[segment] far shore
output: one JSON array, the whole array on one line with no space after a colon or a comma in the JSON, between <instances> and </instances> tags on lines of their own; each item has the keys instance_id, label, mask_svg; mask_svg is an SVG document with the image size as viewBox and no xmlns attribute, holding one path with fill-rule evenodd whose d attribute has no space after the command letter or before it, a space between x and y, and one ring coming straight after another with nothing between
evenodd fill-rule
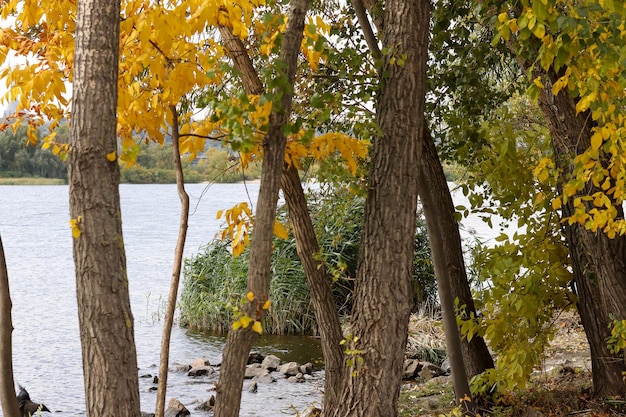
<instances>
[{"instance_id":1,"label":"far shore","mask_svg":"<svg viewBox=\"0 0 626 417\"><path fill-rule=\"evenodd\" d=\"M67 184L67 181L63 179L53 178L23 177L19 178L4 178L0 177L0 185L63 185Z\"/></svg>"}]
</instances>

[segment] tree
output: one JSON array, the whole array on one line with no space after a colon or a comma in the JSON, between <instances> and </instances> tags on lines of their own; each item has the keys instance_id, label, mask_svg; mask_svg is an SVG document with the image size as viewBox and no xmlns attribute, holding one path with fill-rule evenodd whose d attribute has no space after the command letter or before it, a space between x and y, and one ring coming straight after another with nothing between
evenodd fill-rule
<instances>
[{"instance_id":1,"label":"tree","mask_svg":"<svg viewBox=\"0 0 626 417\"><path fill-rule=\"evenodd\" d=\"M395 416L403 366L403 355L408 331L410 280L414 234L406 230L415 230L416 223L418 166L419 136L423 130L423 120L430 9L429 1L404 2L392 0L385 2L382 44L389 52L383 59L380 94L377 106L377 119L381 133L374 143L365 213L363 237L355 286L353 314L351 320L352 334L346 338L346 352L350 361L346 371L345 384L339 396L339 402L329 416Z\"/></svg>"},{"instance_id":2,"label":"tree","mask_svg":"<svg viewBox=\"0 0 626 417\"><path fill-rule=\"evenodd\" d=\"M295 73L304 27L304 21L308 6L308 0L291 0L289 18L282 42L280 57L282 66L277 76L277 86L272 92L276 98L270 115L268 129L263 143L264 155L255 223L255 231L251 248L248 275L248 286L247 305L242 306L243 314L236 324L241 324L229 332L226 346L224 351L220 377L217 389L215 412L216 417L238 416L243 381L248 354L261 329L259 320L269 306L270 262L277 201L285 155L286 138L284 132L291 110Z\"/></svg>"},{"instance_id":3,"label":"tree","mask_svg":"<svg viewBox=\"0 0 626 417\"><path fill-rule=\"evenodd\" d=\"M516 51L518 60L533 82L528 91L537 98L552 137L553 159L546 157L535 172L542 181L554 176L560 194L552 202L552 209L559 211L572 265L577 304L591 348L594 392L597 396L624 395L626 391L622 378L626 368L623 358L607 344L607 340L615 340L614 321L623 322L626 318L626 267L622 261L625 255L625 225L623 207L624 165L621 161L624 150L619 138L624 129L623 104L624 67L617 57L623 45L623 19L626 11L622 2L589 1L580 2L560 1L536 2L522 1L517 8L495 2L499 10L496 25L502 38Z\"/></svg>"},{"instance_id":4,"label":"tree","mask_svg":"<svg viewBox=\"0 0 626 417\"><path fill-rule=\"evenodd\" d=\"M18 417L21 415L16 397L12 361L12 334L13 328L11 316L12 303L10 298L8 274L2 242L0 238L0 324L1 328L0 339L0 368L2 376L0 379L0 401L2 405L3 415L10 417Z\"/></svg>"},{"instance_id":5,"label":"tree","mask_svg":"<svg viewBox=\"0 0 626 417\"><path fill-rule=\"evenodd\" d=\"M117 141L116 128L119 28L119 0L87 0L79 2L76 18L76 32L73 81L73 100L68 163L71 219L78 305L79 323L88 416L136 416L140 414L140 407L133 316L131 311L122 228L119 192L119 167L117 163Z\"/></svg>"}]
</instances>

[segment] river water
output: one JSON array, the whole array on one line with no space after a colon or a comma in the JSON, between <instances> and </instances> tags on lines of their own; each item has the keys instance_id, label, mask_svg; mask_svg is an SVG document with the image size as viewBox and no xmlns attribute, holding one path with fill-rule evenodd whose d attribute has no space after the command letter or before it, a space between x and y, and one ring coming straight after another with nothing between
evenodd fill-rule
<instances>
[{"instance_id":1,"label":"river water","mask_svg":"<svg viewBox=\"0 0 626 417\"><path fill-rule=\"evenodd\" d=\"M68 186L0 186L0 231L6 256L13 307L13 363L16 382L26 387L34 400L45 403L55 416L86 416L78 325L71 235L69 225ZM140 380L142 411L153 412L156 400L156 391L150 390L155 386L147 375L157 375L162 325L161 318L171 278L180 214L180 204L175 185L121 185L120 189L129 286L135 323L135 332ZM258 184L192 184L186 186L191 198L191 213L185 251L186 258L192 256L218 232L221 222L215 218L218 210L227 209L242 201L256 203ZM320 378L301 384L279 382L267 385L260 385L256 394L243 392L241 416L268 416L293 415L307 406L320 401L322 382ZM224 341L222 337L192 332L175 326L171 341L170 364L187 364L200 356L219 364ZM194 410L198 403L210 397L216 377L189 378L183 373L171 373L168 382L167 398L175 397L189 408L193 415L206 416L206 412ZM319 343L307 337L260 338L257 349L266 354L272 353L286 360L306 361L319 359Z\"/></svg>"},{"instance_id":2,"label":"river water","mask_svg":"<svg viewBox=\"0 0 626 417\"><path fill-rule=\"evenodd\" d=\"M7 260L13 306L13 322L14 370L16 382L26 387L34 400L45 403L55 416L85 416L85 404L75 291L75 283L71 235L69 225L68 186L0 186L0 231ZM158 374L158 367L163 310L170 283L180 214L180 206L175 185L120 185L125 245L139 368L142 411L153 412L156 400L151 376ZM256 203L258 184L198 184L186 185L192 201L185 254L186 258L192 256L218 232L222 220L216 220L216 211L230 208L241 201ZM301 384L282 382L260 386L256 395L244 390L240 415L271 417L294 414L321 400L322 380L318 373L318 379ZM193 332L174 326L171 344L170 365L187 364L200 356L219 364L224 343L222 337ZM256 349L265 354L274 354L286 360L302 362L320 360L319 342L307 337L262 337ZM216 377L189 378L183 373L170 373L167 398L176 397L197 416L208 416L206 412L194 410L198 403L210 398ZM498 234L488 229L477 216L463 220L462 234L467 238L487 240ZM463 197L454 193L457 204L468 204Z\"/></svg>"}]
</instances>

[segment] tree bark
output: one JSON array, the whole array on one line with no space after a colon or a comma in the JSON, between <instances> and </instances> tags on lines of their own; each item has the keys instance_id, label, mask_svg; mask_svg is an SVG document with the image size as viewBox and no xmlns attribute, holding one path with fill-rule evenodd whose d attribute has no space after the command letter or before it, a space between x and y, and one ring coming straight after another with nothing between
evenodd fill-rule
<instances>
[{"instance_id":1,"label":"tree bark","mask_svg":"<svg viewBox=\"0 0 626 417\"><path fill-rule=\"evenodd\" d=\"M280 94L280 102L275 102L271 113L269 127L264 143L264 155L259 193L249 263L247 292L252 292L255 298L246 308L247 314L254 319L261 320L263 312L258 307L268 299L271 270L270 266L272 249L273 229L283 164L286 139L281 128L287 123L291 110L295 73L304 27L304 21L308 6L308 0L291 0L288 23L284 36L280 55L280 59L286 67L278 74L282 74L277 93ZM242 386L248 354L258 334L249 328L230 331L224 352L219 383L218 382L215 412L215 417L235 417L239 414Z\"/></svg>"},{"instance_id":2,"label":"tree bark","mask_svg":"<svg viewBox=\"0 0 626 417\"><path fill-rule=\"evenodd\" d=\"M343 381L344 356L340 343L343 338L341 326L333 299L327 267L325 263L315 257L320 250L319 246L298 173L296 168L285 164L281 180L281 184L287 205L295 237L298 254L304 269L311 296L311 301L317 318L325 366L325 384L323 402L323 409L330 408L332 404L336 403L336 398ZM233 58L234 66L242 75L242 82L248 94L264 94L264 88L242 41L233 35L230 29L226 27L220 27L220 34L229 54Z\"/></svg>"},{"instance_id":3,"label":"tree bark","mask_svg":"<svg viewBox=\"0 0 626 417\"><path fill-rule=\"evenodd\" d=\"M439 235L433 235L429 232L431 243L436 239L441 241L442 253L445 258L445 273L449 278L451 289L452 300L458 299L460 306L465 306L465 314L469 317L471 313L476 314L475 306L468 280L463 255L462 243L457 222L454 217L455 209L443 168L439 159L434 141L429 131L425 128L420 160L423 182L421 188L420 195L424 201L426 193L430 193L430 198L435 207L433 213L437 220ZM488 369L494 368L493 359L483 338L477 335L468 343L467 338L461 338L461 347L466 376L470 379Z\"/></svg>"},{"instance_id":4,"label":"tree bark","mask_svg":"<svg viewBox=\"0 0 626 417\"><path fill-rule=\"evenodd\" d=\"M189 210L189 196L185 190L184 177L180 156L179 138L178 112L175 105L170 105L170 110L172 117L172 132L173 154L176 175L177 189L181 204L181 213L178 238L175 251L175 256L172 277L168 297L168 301L164 324L161 347L158 385L156 409L156 417L163 417L165 412L165 408L168 373L170 343L181 273L187 232L188 228Z\"/></svg>"},{"instance_id":5,"label":"tree bark","mask_svg":"<svg viewBox=\"0 0 626 417\"><path fill-rule=\"evenodd\" d=\"M471 394L463 360L460 332L457 324L451 283L450 270L447 264L443 238L442 227L439 221L438 208L435 198L435 193L431 193L429 189L426 175L424 175L425 167L421 167L418 188L424 211L431 248L441 307L447 353L452 371L453 386L457 403L464 406L469 410L474 410L475 406L471 400ZM428 146L423 143L422 147Z\"/></svg>"},{"instance_id":6,"label":"tree bark","mask_svg":"<svg viewBox=\"0 0 626 417\"><path fill-rule=\"evenodd\" d=\"M570 224L566 221L563 225L573 269L575 288L578 299L577 306L590 347L591 353L594 394L600 397L619 395L626 396L626 386L623 377L626 367L624 358L610 352L606 342L612 327L612 317L618 320L626 319L626 236L617 236L611 240L603 231L595 233L578 224ZM575 101L566 89L561 90L557 96L552 93L552 85L559 79L559 74L552 70L545 72L536 69L534 76L543 76L545 87L540 91L539 104L551 132L556 165L560 170L559 184L563 184L573 177L573 157L584 152L590 145L593 123L589 112L577 113ZM573 196L562 207L562 216L566 218L574 213ZM596 190L590 184L580 194L592 195ZM618 210L618 217L623 218L624 214L621 204L613 202L614 207Z\"/></svg>"},{"instance_id":7,"label":"tree bark","mask_svg":"<svg viewBox=\"0 0 626 417\"><path fill-rule=\"evenodd\" d=\"M417 215L417 193L419 137L423 129L423 114L426 78L430 7L429 0L388 0L385 5L383 46L391 51L384 59L382 71L380 96L377 104L377 118L381 134L374 142L364 221L362 243L355 283L354 304L351 322L352 335L347 340L348 355L355 365L347 369L346 382L342 390L339 402L329 415L336 417L380 417L397 415L397 402L400 389L411 305L411 276ZM390 56L405 57L404 66L390 63Z\"/></svg>"},{"instance_id":8,"label":"tree bark","mask_svg":"<svg viewBox=\"0 0 626 417\"><path fill-rule=\"evenodd\" d=\"M0 323L1 329L0 338L0 401L2 405L3 415L7 417L20 417L21 415L16 398L12 359L12 333L13 329L11 316L12 304L10 296L8 274L7 266L1 238L0 239Z\"/></svg>"},{"instance_id":9,"label":"tree bark","mask_svg":"<svg viewBox=\"0 0 626 417\"><path fill-rule=\"evenodd\" d=\"M81 0L78 5L76 28L72 110L68 172L71 216L82 233L73 239L73 250L76 278L79 324L87 405L87 415L97 417L139 416L140 412L136 351L134 340L134 326L130 303L119 194L119 170L116 154L117 145L116 126L119 26L120 2L115 0Z\"/></svg>"},{"instance_id":10,"label":"tree bark","mask_svg":"<svg viewBox=\"0 0 626 417\"><path fill-rule=\"evenodd\" d=\"M321 345L324 358L325 372L325 379L323 403L323 410L331 410L338 402L338 397L344 382L345 359L341 343L343 336L342 330L332 292L326 264L314 255L321 252L309 212L301 182L296 168L292 166L285 166L282 178L282 187L292 224L296 242L296 249L305 272L321 338Z\"/></svg>"},{"instance_id":11,"label":"tree bark","mask_svg":"<svg viewBox=\"0 0 626 417\"><path fill-rule=\"evenodd\" d=\"M429 130L425 126L420 161L424 183L422 189L433 194L432 201L438 206L432 213L438 217L439 226L435 229L442 235L431 237L431 241L435 239L440 240L443 246L442 255L446 257L446 269L453 300L458 299L460 306L465 306L464 312L467 316L477 313L467 277L461 240L457 222L454 217L455 209L443 168L439 159L435 144ZM466 376L471 378L489 369L494 367L493 359L482 336L476 335L469 343L466 338L461 338L461 347ZM381 54L368 19L365 14L364 5L361 0L351 0L366 38L369 49L374 59L380 59ZM374 15L379 4L370 0L365 0L368 4L368 8ZM382 30L383 22L381 18L375 20L379 30Z\"/></svg>"}]
</instances>

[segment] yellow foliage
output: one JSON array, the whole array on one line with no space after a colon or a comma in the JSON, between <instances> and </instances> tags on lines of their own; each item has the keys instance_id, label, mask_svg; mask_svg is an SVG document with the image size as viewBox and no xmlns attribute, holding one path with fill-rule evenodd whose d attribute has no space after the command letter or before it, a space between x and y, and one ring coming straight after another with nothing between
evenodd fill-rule
<instances>
[{"instance_id":1,"label":"yellow foliage","mask_svg":"<svg viewBox=\"0 0 626 417\"><path fill-rule=\"evenodd\" d=\"M72 235L74 239L78 239L82 233L80 229L80 224L82 220L82 216L79 216L75 219L71 219L70 218L69 223L71 230Z\"/></svg>"}]
</instances>

